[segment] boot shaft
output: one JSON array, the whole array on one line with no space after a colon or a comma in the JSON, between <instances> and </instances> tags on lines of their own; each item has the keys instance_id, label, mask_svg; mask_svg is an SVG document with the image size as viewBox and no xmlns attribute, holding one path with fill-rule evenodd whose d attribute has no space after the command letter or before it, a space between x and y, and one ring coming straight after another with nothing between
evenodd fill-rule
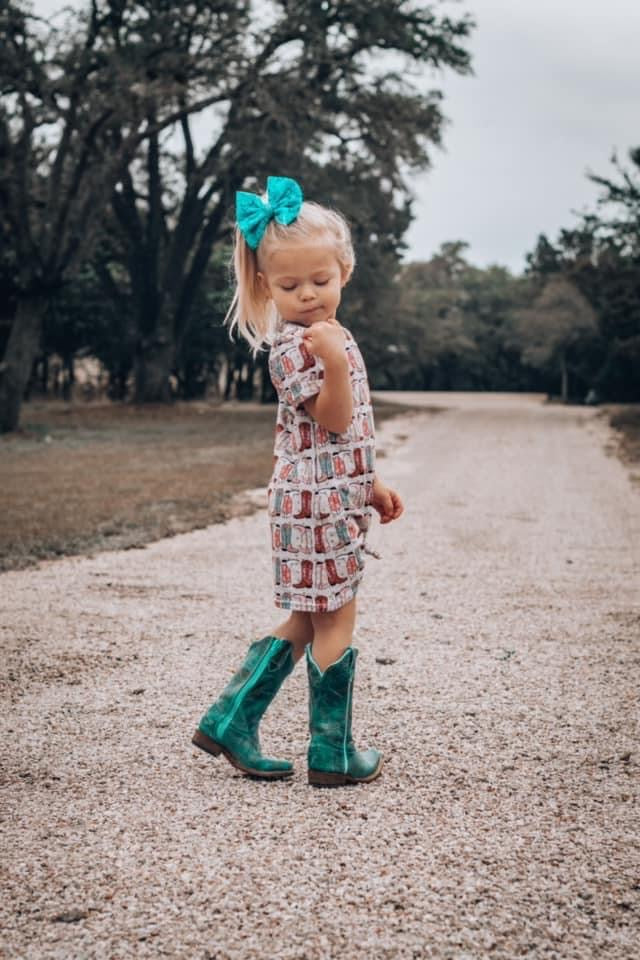
<instances>
[{"instance_id":1,"label":"boot shaft","mask_svg":"<svg viewBox=\"0 0 640 960\"><path fill-rule=\"evenodd\" d=\"M347 771L353 749L352 732L352 691L358 649L349 646L340 658L322 672L313 657L310 644L306 648L307 667L309 684L309 724L311 736L308 753L309 767L318 770L336 770Z\"/></svg>"},{"instance_id":2,"label":"boot shaft","mask_svg":"<svg viewBox=\"0 0 640 960\"><path fill-rule=\"evenodd\" d=\"M293 669L292 645L289 641L271 636L267 636L250 644L243 664L230 680L216 701L212 704L203 720L207 729L215 729L221 737L230 725L251 735L285 679Z\"/></svg>"}]
</instances>

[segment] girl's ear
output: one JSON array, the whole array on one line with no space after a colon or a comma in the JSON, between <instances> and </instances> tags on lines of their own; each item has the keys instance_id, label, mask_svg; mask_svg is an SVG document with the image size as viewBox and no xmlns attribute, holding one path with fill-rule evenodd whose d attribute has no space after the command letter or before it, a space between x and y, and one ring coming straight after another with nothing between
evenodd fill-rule
<instances>
[{"instance_id":1,"label":"girl's ear","mask_svg":"<svg viewBox=\"0 0 640 960\"><path fill-rule=\"evenodd\" d=\"M258 286L265 299L271 299L271 294L269 286L266 277L262 272L258 271L256 275L258 282Z\"/></svg>"},{"instance_id":2,"label":"girl's ear","mask_svg":"<svg viewBox=\"0 0 640 960\"><path fill-rule=\"evenodd\" d=\"M343 287L347 284L351 277L353 272L353 263L347 267L341 265L341 286Z\"/></svg>"}]
</instances>

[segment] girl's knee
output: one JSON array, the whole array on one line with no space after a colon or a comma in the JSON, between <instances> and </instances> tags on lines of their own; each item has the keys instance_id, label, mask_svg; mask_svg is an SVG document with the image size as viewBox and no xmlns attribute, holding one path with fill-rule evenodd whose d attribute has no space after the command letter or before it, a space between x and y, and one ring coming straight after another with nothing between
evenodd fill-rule
<instances>
[{"instance_id":1,"label":"girl's knee","mask_svg":"<svg viewBox=\"0 0 640 960\"><path fill-rule=\"evenodd\" d=\"M301 611L293 611L290 616L291 621L298 626L312 626L312 616L310 613Z\"/></svg>"},{"instance_id":2,"label":"girl's knee","mask_svg":"<svg viewBox=\"0 0 640 960\"><path fill-rule=\"evenodd\" d=\"M291 613L290 620L291 625L297 634L308 637L310 642L312 640L314 631L311 613L306 612L296 611Z\"/></svg>"}]
</instances>

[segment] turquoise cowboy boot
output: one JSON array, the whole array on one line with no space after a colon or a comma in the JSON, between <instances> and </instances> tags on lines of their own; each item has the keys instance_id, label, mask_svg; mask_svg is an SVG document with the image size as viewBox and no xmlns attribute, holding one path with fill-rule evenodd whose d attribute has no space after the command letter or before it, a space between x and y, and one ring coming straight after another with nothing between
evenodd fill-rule
<instances>
[{"instance_id":1,"label":"turquoise cowboy boot","mask_svg":"<svg viewBox=\"0 0 640 960\"><path fill-rule=\"evenodd\" d=\"M293 645L287 640L267 636L252 643L248 651L243 666L238 670L219 697L202 718L192 740L193 744L215 756L221 753L236 767L248 775L267 779L277 779L292 776L294 767L290 761L262 756L258 728L259 722L284 680L293 669Z\"/></svg>"},{"instance_id":2,"label":"turquoise cowboy boot","mask_svg":"<svg viewBox=\"0 0 640 960\"><path fill-rule=\"evenodd\" d=\"M356 750L352 738L352 695L356 661L358 650L349 646L341 657L322 672L315 661L310 644L305 647L309 685L309 720L311 739L308 750L308 783L314 786L339 786L351 783L371 782L381 774L382 754L373 748L362 751Z\"/></svg>"}]
</instances>

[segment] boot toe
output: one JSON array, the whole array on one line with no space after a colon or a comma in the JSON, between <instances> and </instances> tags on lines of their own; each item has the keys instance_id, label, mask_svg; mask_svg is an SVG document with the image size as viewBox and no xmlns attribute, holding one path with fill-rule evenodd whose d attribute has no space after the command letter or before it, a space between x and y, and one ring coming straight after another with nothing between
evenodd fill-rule
<instances>
[{"instance_id":1,"label":"boot toe","mask_svg":"<svg viewBox=\"0 0 640 960\"><path fill-rule=\"evenodd\" d=\"M293 763L287 760L276 758L262 757L250 765L255 769L259 770L262 772L289 772L293 771Z\"/></svg>"},{"instance_id":2,"label":"boot toe","mask_svg":"<svg viewBox=\"0 0 640 960\"><path fill-rule=\"evenodd\" d=\"M293 764L289 760L264 756L254 743L247 743L246 738L232 737L226 737L224 744L225 748L237 761L240 768L267 774L288 773L293 772Z\"/></svg>"},{"instance_id":3,"label":"boot toe","mask_svg":"<svg viewBox=\"0 0 640 960\"><path fill-rule=\"evenodd\" d=\"M370 777L378 771L382 762L382 754L376 749L371 748L357 752L350 763L348 772L350 777L357 779L365 779Z\"/></svg>"}]
</instances>

